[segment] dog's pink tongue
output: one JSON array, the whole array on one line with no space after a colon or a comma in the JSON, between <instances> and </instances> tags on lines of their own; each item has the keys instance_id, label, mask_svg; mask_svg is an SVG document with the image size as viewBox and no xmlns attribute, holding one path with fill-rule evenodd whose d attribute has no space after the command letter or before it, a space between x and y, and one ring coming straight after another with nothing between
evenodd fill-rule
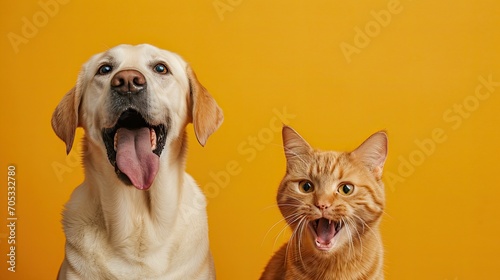
<instances>
[{"instance_id":1,"label":"dog's pink tongue","mask_svg":"<svg viewBox=\"0 0 500 280\"><path fill-rule=\"evenodd\" d=\"M322 218L318 220L318 225L316 231L317 237L317 241L322 244L326 245L330 243L335 234L335 228L334 223L329 221L328 219Z\"/></svg>"},{"instance_id":2,"label":"dog's pink tongue","mask_svg":"<svg viewBox=\"0 0 500 280\"><path fill-rule=\"evenodd\" d=\"M123 128L120 128L116 133L116 160L117 166L121 172L128 176L133 185L138 189L143 190L149 189L159 169L159 157L152 152L150 129L148 128L143 128L131 130Z\"/></svg>"}]
</instances>

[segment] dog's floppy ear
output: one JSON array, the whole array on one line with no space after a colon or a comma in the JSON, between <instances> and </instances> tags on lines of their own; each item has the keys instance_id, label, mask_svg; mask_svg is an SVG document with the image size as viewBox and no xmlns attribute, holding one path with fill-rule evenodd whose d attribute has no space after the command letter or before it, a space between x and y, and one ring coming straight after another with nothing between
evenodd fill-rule
<instances>
[{"instance_id":1,"label":"dog's floppy ear","mask_svg":"<svg viewBox=\"0 0 500 280\"><path fill-rule=\"evenodd\" d=\"M206 144L208 137L220 127L224 119L222 110L217 104L215 100L201 84L198 80L194 72L188 64L186 69L190 87L190 105L193 125L198 142L203 146Z\"/></svg>"},{"instance_id":2,"label":"dog's floppy ear","mask_svg":"<svg viewBox=\"0 0 500 280\"><path fill-rule=\"evenodd\" d=\"M65 142L66 146L66 151L67 155L71 151L74 140L76 129L79 123L78 116L79 107L81 98L80 88L77 82L77 85L70 90L63 98L58 105L53 113L51 122L53 130L59 138Z\"/></svg>"}]
</instances>

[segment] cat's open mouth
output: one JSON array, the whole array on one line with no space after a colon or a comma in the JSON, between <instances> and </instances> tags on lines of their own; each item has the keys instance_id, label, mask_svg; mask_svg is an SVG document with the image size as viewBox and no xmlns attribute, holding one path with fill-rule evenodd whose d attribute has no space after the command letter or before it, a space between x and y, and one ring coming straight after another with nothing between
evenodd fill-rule
<instances>
[{"instance_id":1,"label":"cat's open mouth","mask_svg":"<svg viewBox=\"0 0 500 280\"><path fill-rule=\"evenodd\" d=\"M309 223L309 227L313 235L316 248L323 251L327 251L333 247L333 239L342 228L343 227L341 222L337 222L323 218L319 218L321 219L314 220Z\"/></svg>"}]
</instances>

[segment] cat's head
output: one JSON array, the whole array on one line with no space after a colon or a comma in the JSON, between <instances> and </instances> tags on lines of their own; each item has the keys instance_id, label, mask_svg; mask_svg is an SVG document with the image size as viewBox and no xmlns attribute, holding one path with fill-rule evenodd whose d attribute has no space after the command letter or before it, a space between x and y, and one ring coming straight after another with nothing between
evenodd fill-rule
<instances>
[{"instance_id":1,"label":"cat's head","mask_svg":"<svg viewBox=\"0 0 500 280\"><path fill-rule=\"evenodd\" d=\"M280 185L277 197L278 205L283 216L294 232L293 236L301 246L307 246L327 255L360 241L362 236L366 234L373 234L374 229L378 231L378 225L385 205L384 188L381 178L384 164L387 154L387 136L385 132L378 132L372 135L353 151L349 152L321 151L312 148L295 130L285 125L282 132L287 166L286 174Z\"/></svg>"}]
</instances>

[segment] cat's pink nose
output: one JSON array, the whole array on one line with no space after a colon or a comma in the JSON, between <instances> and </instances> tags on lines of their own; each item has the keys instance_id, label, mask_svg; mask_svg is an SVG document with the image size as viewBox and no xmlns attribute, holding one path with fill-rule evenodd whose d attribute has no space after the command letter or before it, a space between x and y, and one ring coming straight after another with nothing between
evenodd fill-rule
<instances>
[{"instance_id":1,"label":"cat's pink nose","mask_svg":"<svg viewBox=\"0 0 500 280\"><path fill-rule=\"evenodd\" d=\"M333 201L334 200L330 197L325 195L320 195L315 198L315 206L322 211L326 210L327 209L332 205Z\"/></svg>"},{"instance_id":2,"label":"cat's pink nose","mask_svg":"<svg viewBox=\"0 0 500 280\"><path fill-rule=\"evenodd\" d=\"M330 206L329 204L325 203L320 203L316 204L316 207L320 209L320 210L324 210L329 208Z\"/></svg>"}]
</instances>

